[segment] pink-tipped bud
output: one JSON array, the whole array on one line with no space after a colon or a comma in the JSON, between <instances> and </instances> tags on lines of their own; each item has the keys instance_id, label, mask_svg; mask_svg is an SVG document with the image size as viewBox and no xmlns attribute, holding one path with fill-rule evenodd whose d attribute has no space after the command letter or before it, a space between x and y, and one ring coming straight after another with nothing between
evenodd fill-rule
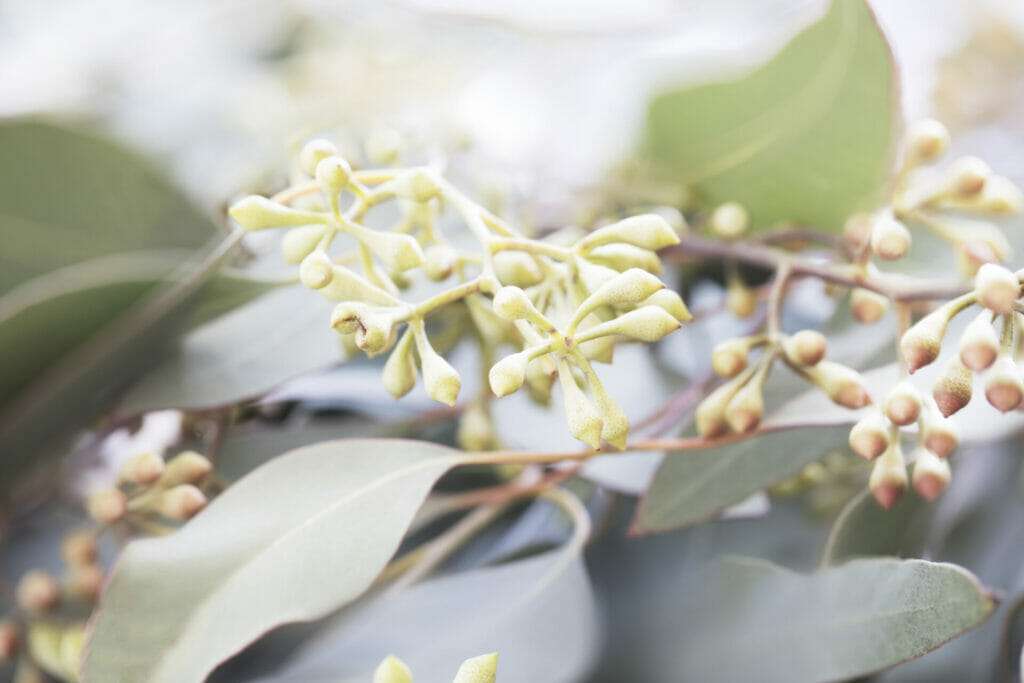
<instances>
[{"instance_id":1,"label":"pink-tipped bud","mask_svg":"<svg viewBox=\"0 0 1024 683\"><path fill-rule=\"evenodd\" d=\"M904 426L914 423L919 417L922 406L919 391L908 382L901 382L892 389L886 398L883 406L883 410L887 418L895 425Z\"/></svg>"},{"instance_id":2,"label":"pink-tipped bud","mask_svg":"<svg viewBox=\"0 0 1024 683\"><path fill-rule=\"evenodd\" d=\"M908 480L905 463L898 443L893 443L887 451L875 461L869 480L869 488L879 505L888 510L897 502L907 488Z\"/></svg>"},{"instance_id":3,"label":"pink-tipped bud","mask_svg":"<svg viewBox=\"0 0 1024 683\"><path fill-rule=\"evenodd\" d=\"M955 451L959 444L959 437L950 420L937 415L932 411L926 418L921 438L924 447L938 456L943 458L948 457Z\"/></svg>"},{"instance_id":4,"label":"pink-tipped bud","mask_svg":"<svg viewBox=\"0 0 1024 683\"><path fill-rule=\"evenodd\" d=\"M993 365L986 379L985 388L985 396L989 403L1002 412L1008 412L1017 408L1024 400L1024 381L1021 377L1020 371L1009 356L1001 356Z\"/></svg>"},{"instance_id":5,"label":"pink-tipped bud","mask_svg":"<svg viewBox=\"0 0 1024 683\"><path fill-rule=\"evenodd\" d=\"M16 600L20 609L30 614L39 614L48 612L56 606L60 598L60 587L56 580L47 572L39 570L33 570L23 576L18 583L16 590Z\"/></svg>"},{"instance_id":6,"label":"pink-tipped bud","mask_svg":"<svg viewBox=\"0 0 1024 683\"><path fill-rule=\"evenodd\" d=\"M190 484L181 484L166 491L160 496L158 507L159 513L168 518L181 521L189 519L203 509L207 503L207 498L199 489Z\"/></svg>"},{"instance_id":7,"label":"pink-tipped bud","mask_svg":"<svg viewBox=\"0 0 1024 683\"><path fill-rule=\"evenodd\" d=\"M978 158L969 156L958 159L952 164L948 172L950 192L958 196L965 197L974 196L982 191L988 178L992 173L990 168L985 162Z\"/></svg>"},{"instance_id":8,"label":"pink-tipped bud","mask_svg":"<svg viewBox=\"0 0 1024 683\"><path fill-rule=\"evenodd\" d=\"M164 472L164 462L162 458L154 453L147 452L136 455L125 462L120 471L120 478L124 481L130 482L142 486L147 486L157 481Z\"/></svg>"},{"instance_id":9,"label":"pink-tipped bud","mask_svg":"<svg viewBox=\"0 0 1024 683\"><path fill-rule=\"evenodd\" d=\"M713 438L728 433L729 425L725 415L727 407L732 399L742 387L746 385L753 373L752 368L733 378L710 393L698 406L695 413L695 421L698 432L703 438Z\"/></svg>"},{"instance_id":10,"label":"pink-tipped bud","mask_svg":"<svg viewBox=\"0 0 1024 683\"><path fill-rule=\"evenodd\" d=\"M807 376L828 395L831 400L838 404L848 408L855 409L865 407L871 403L871 399L863 382L863 378L860 373L848 367L829 361L820 361L817 365L806 369Z\"/></svg>"},{"instance_id":11,"label":"pink-tipped bud","mask_svg":"<svg viewBox=\"0 0 1024 683\"><path fill-rule=\"evenodd\" d=\"M711 362L714 372L724 378L734 377L747 367L749 349L750 345L747 339L741 338L734 338L722 342L716 345L712 353Z\"/></svg>"},{"instance_id":12,"label":"pink-tipped bud","mask_svg":"<svg viewBox=\"0 0 1024 683\"><path fill-rule=\"evenodd\" d=\"M821 333L814 330L801 330L784 341L783 348L787 358L791 363L802 366L815 366L824 358L827 348L827 341Z\"/></svg>"},{"instance_id":13,"label":"pink-tipped bud","mask_svg":"<svg viewBox=\"0 0 1024 683\"><path fill-rule=\"evenodd\" d=\"M998 314L1008 314L1013 312L1015 304L1020 296L1020 283L1014 273L1002 266L994 263L984 263L979 269L975 277L975 293L979 304Z\"/></svg>"},{"instance_id":14,"label":"pink-tipped bud","mask_svg":"<svg viewBox=\"0 0 1024 683\"><path fill-rule=\"evenodd\" d=\"M127 499L124 493L117 489L110 489L95 493L87 500L87 508L91 517L102 524L111 524L121 519L127 511Z\"/></svg>"},{"instance_id":15,"label":"pink-tipped bud","mask_svg":"<svg viewBox=\"0 0 1024 683\"><path fill-rule=\"evenodd\" d=\"M952 314L950 307L946 305L925 316L904 333L900 341L900 350L909 372L913 372L931 363L938 357L942 341Z\"/></svg>"},{"instance_id":16,"label":"pink-tipped bud","mask_svg":"<svg viewBox=\"0 0 1024 683\"><path fill-rule=\"evenodd\" d=\"M899 221L888 215L881 215L875 219L870 242L872 252L878 257L884 260L897 260L904 257L909 250L912 239L909 230Z\"/></svg>"},{"instance_id":17,"label":"pink-tipped bud","mask_svg":"<svg viewBox=\"0 0 1024 683\"><path fill-rule=\"evenodd\" d=\"M994 363L999 353L999 339L992 323L992 317L990 311L982 311L965 329L959 341L959 353L962 363L970 369L977 372L988 368Z\"/></svg>"},{"instance_id":18,"label":"pink-tipped bud","mask_svg":"<svg viewBox=\"0 0 1024 683\"><path fill-rule=\"evenodd\" d=\"M944 369L942 374L937 380L933 387L932 394L937 406L944 417L948 417L961 409L970 402L972 395L973 376L970 370L960 361L959 357L953 357Z\"/></svg>"},{"instance_id":19,"label":"pink-tipped bud","mask_svg":"<svg viewBox=\"0 0 1024 683\"><path fill-rule=\"evenodd\" d=\"M926 448L919 448L915 452L912 475L912 481L914 488L921 497L929 501L934 501L948 486L951 479L951 470L948 462Z\"/></svg>"},{"instance_id":20,"label":"pink-tipped bud","mask_svg":"<svg viewBox=\"0 0 1024 683\"><path fill-rule=\"evenodd\" d=\"M13 660L17 655L20 649L21 641L20 629L16 623L10 620L0 621L0 664L4 664Z\"/></svg>"},{"instance_id":21,"label":"pink-tipped bud","mask_svg":"<svg viewBox=\"0 0 1024 683\"><path fill-rule=\"evenodd\" d=\"M851 310L854 317L862 323L869 324L876 322L882 318L889 309L889 299L881 294L862 288L855 288L851 293Z\"/></svg>"},{"instance_id":22,"label":"pink-tipped bud","mask_svg":"<svg viewBox=\"0 0 1024 683\"><path fill-rule=\"evenodd\" d=\"M73 567L91 565L95 563L98 555L98 551L95 534L88 530L81 530L70 533L64 537L61 547L62 558L67 565Z\"/></svg>"},{"instance_id":23,"label":"pink-tipped bud","mask_svg":"<svg viewBox=\"0 0 1024 683\"><path fill-rule=\"evenodd\" d=\"M205 478L213 469L212 463L205 457L193 451L183 451L169 461L159 482L162 487L169 488L182 484L194 484Z\"/></svg>"},{"instance_id":24,"label":"pink-tipped bud","mask_svg":"<svg viewBox=\"0 0 1024 683\"><path fill-rule=\"evenodd\" d=\"M911 165L919 163L932 161L944 154L949 145L950 139L949 132L943 124L933 119L923 119L912 124L908 127L905 140L905 147L907 160Z\"/></svg>"},{"instance_id":25,"label":"pink-tipped bud","mask_svg":"<svg viewBox=\"0 0 1024 683\"><path fill-rule=\"evenodd\" d=\"M69 573L67 579L67 588L70 595L78 599L88 602L96 602L101 592L104 580L104 573L100 565L92 564L74 567Z\"/></svg>"},{"instance_id":26,"label":"pink-tipped bud","mask_svg":"<svg viewBox=\"0 0 1024 683\"><path fill-rule=\"evenodd\" d=\"M724 413L726 421L733 432L738 433L748 433L757 428L763 418L764 410L763 387L763 376L759 373L737 392L729 402Z\"/></svg>"},{"instance_id":27,"label":"pink-tipped bud","mask_svg":"<svg viewBox=\"0 0 1024 683\"><path fill-rule=\"evenodd\" d=\"M849 434L849 445L856 454L868 460L873 460L886 451L890 444L890 436L887 422L881 413L874 411L855 423Z\"/></svg>"}]
</instances>

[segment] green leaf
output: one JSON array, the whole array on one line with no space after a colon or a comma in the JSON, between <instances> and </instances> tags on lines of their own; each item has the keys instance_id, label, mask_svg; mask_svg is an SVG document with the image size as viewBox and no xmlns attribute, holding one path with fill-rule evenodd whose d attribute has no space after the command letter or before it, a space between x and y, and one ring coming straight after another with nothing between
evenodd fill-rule
<instances>
[{"instance_id":1,"label":"green leaf","mask_svg":"<svg viewBox=\"0 0 1024 683\"><path fill-rule=\"evenodd\" d=\"M398 593L376 596L333 617L313 641L301 649L291 661L264 681L326 680L355 683L371 680L375 665L386 654L393 651L409 665L418 681L450 680L454 666L470 652L500 651L499 677L512 681L570 681L584 678L600 645L600 618L581 553L590 531L589 516L580 501L567 492L557 491L555 500L573 520L575 530L571 538L559 548L522 559L461 571L424 581ZM439 618L439 606L443 605L443 618Z\"/></svg>"},{"instance_id":2,"label":"green leaf","mask_svg":"<svg viewBox=\"0 0 1024 683\"><path fill-rule=\"evenodd\" d=\"M632 529L633 534L668 530L708 520L727 507L740 502L752 494L798 473L805 465L818 460L834 450L847 450L848 425L800 426L756 435L740 442L683 452L667 453L639 507Z\"/></svg>"},{"instance_id":3,"label":"green leaf","mask_svg":"<svg viewBox=\"0 0 1024 683\"><path fill-rule=\"evenodd\" d=\"M177 349L130 388L117 409L120 414L130 414L163 408L203 408L229 404L261 395L288 379L342 361L343 354L338 336L330 327L330 305L320 297L301 287L287 287L272 292L203 325L186 335Z\"/></svg>"},{"instance_id":4,"label":"green leaf","mask_svg":"<svg viewBox=\"0 0 1024 683\"><path fill-rule=\"evenodd\" d=\"M748 208L755 228L790 220L837 232L851 213L871 207L879 199L891 172L898 125L898 83L890 49L865 0L834 0L825 16L799 34L767 63L741 79L668 91L656 97L650 105L647 122L647 149L652 158L695 189L708 205L737 200Z\"/></svg>"},{"instance_id":5,"label":"green leaf","mask_svg":"<svg viewBox=\"0 0 1024 683\"><path fill-rule=\"evenodd\" d=\"M969 572L955 565L917 560L875 559L859 560L804 576L758 559L736 558L724 561L718 583L710 590L700 636L688 641L680 654L681 670L673 673L681 680L722 681L751 680L792 683L850 679L875 673L924 654L986 621L995 607L995 599Z\"/></svg>"},{"instance_id":6,"label":"green leaf","mask_svg":"<svg viewBox=\"0 0 1024 683\"><path fill-rule=\"evenodd\" d=\"M889 511L878 505L869 491L865 490L852 499L839 514L832 527L822 559L822 565L836 565L857 557L878 556L917 557L923 552L927 539L928 529L934 507L912 490L908 491Z\"/></svg>"},{"instance_id":7,"label":"green leaf","mask_svg":"<svg viewBox=\"0 0 1024 683\"><path fill-rule=\"evenodd\" d=\"M131 542L118 561L93 620L83 667L83 680L157 683L202 681L217 665L278 625L320 618L357 598L366 590L392 556L416 512L438 478L463 459L458 451L423 442L392 440L339 440L297 449L279 457L238 481L186 526L170 536Z\"/></svg>"}]
</instances>

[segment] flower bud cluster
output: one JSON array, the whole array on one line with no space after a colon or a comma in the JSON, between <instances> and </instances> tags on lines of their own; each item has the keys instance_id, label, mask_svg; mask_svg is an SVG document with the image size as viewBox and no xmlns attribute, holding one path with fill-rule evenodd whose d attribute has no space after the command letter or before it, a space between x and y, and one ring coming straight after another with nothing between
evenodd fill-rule
<instances>
[{"instance_id":1,"label":"flower bud cluster","mask_svg":"<svg viewBox=\"0 0 1024 683\"><path fill-rule=\"evenodd\" d=\"M716 346L712 354L712 368L720 376L728 380L705 398L697 408L695 419L698 431L704 438L713 438L729 433L747 433L759 427L764 414L764 386L772 366L778 358L804 379L819 388L835 403L853 409L864 407L871 401L860 374L851 368L826 360L827 342L822 334L813 330L803 330L791 335L757 335L727 340ZM750 352L764 347L756 364L749 364Z\"/></svg>"},{"instance_id":2,"label":"flower bud cluster","mask_svg":"<svg viewBox=\"0 0 1024 683\"><path fill-rule=\"evenodd\" d=\"M493 393L502 397L527 383L531 397L547 403L556 375L564 392L570 432L596 449L604 441L623 448L629 425L620 408L607 396L589 362L610 362L617 340L656 341L691 317L683 301L656 278L662 267L656 251L679 242L676 231L661 214L635 215L583 234L567 245L557 234L542 240L528 238L469 198L429 168L362 170L340 157L331 143L314 139L299 154L300 167L308 177L272 198L249 196L231 207L229 214L243 229L285 228L282 244L287 261L298 264L300 283L336 303L329 325L368 357L387 353L382 383L397 399L412 390L420 376L429 397L453 407L461 391L461 378L428 337L426 318L452 304L465 306L464 326L479 340L486 358L507 343L521 350L497 362L489 372ZM478 401L465 410L458 439L467 448L492 447L496 441L484 401ZM480 243L480 253L462 253L452 247L436 225L445 212L454 213ZM434 282L456 279L453 286L417 304L401 300L400 290L411 284L410 274L417 269ZM388 230L371 229L362 222L368 210L385 202L397 202L402 218ZM396 137L385 134L371 146L377 161L395 160ZM341 234L355 241L355 252L349 255L331 255L332 243ZM733 227L745 221L745 212L725 210L721 219Z\"/></svg>"}]
</instances>

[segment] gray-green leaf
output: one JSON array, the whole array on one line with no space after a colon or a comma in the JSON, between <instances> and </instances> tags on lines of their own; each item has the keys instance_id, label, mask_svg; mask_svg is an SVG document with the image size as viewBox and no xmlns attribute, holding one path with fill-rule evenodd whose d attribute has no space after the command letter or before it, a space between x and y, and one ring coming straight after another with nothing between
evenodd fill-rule
<instances>
[{"instance_id":1,"label":"gray-green leaf","mask_svg":"<svg viewBox=\"0 0 1024 683\"><path fill-rule=\"evenodd\" d=\"M924 549L929 525L934 507L910 489L890 510L882 509L866 489L852 499L843 509L833 524L822 559L822 565L835 565L857 557L877 556L918 557Z\"/></svg>"},{"instance_id":2,"label":"gray-green leaf","mask_svg":"<svg viewBox=\"0 0 1024 683\"><path fill-rule=\"evenodd\" d=\"M83 666L84 680L159 683L202 681L217 665L277 625L320 618L362 595L392 556L416 512L438 478L462 459L458 451L423 442L392 440L340 440L297 449L265 464L232 486L183 529L167 537L135 541L126 548L113 573L93 622Z\"/></svg>"},{"instance_id":3,"label":"gray-green leaf","mask_svg":"<svg viewBox=\"0 0 1024 683\"><path fill-rule=\"evenodd\" d=\"M755 228L789 220L837 231L852 212L870 207L882 192L891 171L899 115L898 88L891 51L865 0L833 0L828 14L795 37L775 57L749 75L735 80L670 91L656 97L648 110L647 147L650 156L683 181L694 186L701 198L711 205L738 200L749 209Z\"/></svg>"}]
</instances>

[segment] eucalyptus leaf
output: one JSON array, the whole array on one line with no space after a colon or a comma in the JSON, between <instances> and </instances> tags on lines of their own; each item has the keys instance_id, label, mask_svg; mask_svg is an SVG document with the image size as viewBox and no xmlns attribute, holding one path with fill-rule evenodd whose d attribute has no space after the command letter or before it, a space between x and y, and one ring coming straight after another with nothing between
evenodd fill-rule
<instances>
[{"instance_id":1,"label":"eucalyptus leaf","mask_svg":"<svg viewBox=\"0 0 1024 683\"><path fill-rule=\"evenodd\" d=\"M647 122L647 151L653 159L696 190L702 199L712 205L729 201L740 201L750 212L754 227L765 227L781 221L794 221L837 232L851 212L874 207L891 174L899 116L898 84L891 51L865 0L833 0L826 15L800 33L768 62L743 78L664 92L651 101Z\"/></svg>"},{"instance_id":2,"label":"eucalyptus leaf","mask_svg":"<svg viewBox=\"0 0 1024 683\"><path fill-rule=\"evenodd\" d=\"M986 621L995 607L995 599L972 574L955 565L917 560L861 559L804 576L761 560L734 558L725 560L705 602L706 619L698 637L686 640L678 677L683 680L718 681L752 680L791 683L844 680L872 674L925 654Z\"/></svg>"},{"instance_id":3,"label":"eucalyptus leaf","mask_svg":"<svg viewBox=\"0 0 1024 683\"><path fill-rule=\"evenodd\" d=\"M355 600L368 588L396 550L415 513L438 478L463 459L458 451L423 442L360 439L331 441L294 450L262 466L229 488L175 535L130 542L117 563L92 622L83 667L84 680L152 683L202 681L216 666L278 625L317 619Z\"/></svg>"},{"instance_id":4,"label":"eucalyptus leaf","mask_svg":"<svg viewBox=\"0 0 1024 683\"><path fill-rule=\"evenodd\" d=\"M662 531L694 524L711 519L722 510L742 501L754 493L796 474L805 466L836 450L847 450L848 425L801 426L758 434L737 443L729 443L691 451L667 453L639 507L632 529L633 533Z\"/></svg>"},{"instance_id":5,"label":"eucalyptus leaf","mask_svg":"<svg viewBox=\"0 0 1024 683\"><path fill-rule=\"evenodd\" d=\"M886 510L877 503L869 491L865 490L849 501L834 522L824 551L822 565L836 565L857 557L876 556L919 557L925 548L933 506L916 494L913 490L907 491L891 509Z\"/></svg>"},{"instance_id":6,"label":"eucalyptus leaf","mask_svg":"<svg viewBox=\"0 0 1024 683\"><path fill-rule=\"evenodd\" d=\"M599 649L601 632L598 612L581 553L590 529L588 514L577 498L562 491L555 499L575 524L571 538L559 548L527 558L460 571L422 582L395 594L383 593L334 616L319 635L285 666L265 681L326 680L357 683L371 680L374 666L392 652L408 663L418 681L448 681L454 667L470 652L500 651L499 680L518 681L572 682L584 679ZM438 605L444 605L444 619L438 620Z\"/></svg>"}]
</instances>

